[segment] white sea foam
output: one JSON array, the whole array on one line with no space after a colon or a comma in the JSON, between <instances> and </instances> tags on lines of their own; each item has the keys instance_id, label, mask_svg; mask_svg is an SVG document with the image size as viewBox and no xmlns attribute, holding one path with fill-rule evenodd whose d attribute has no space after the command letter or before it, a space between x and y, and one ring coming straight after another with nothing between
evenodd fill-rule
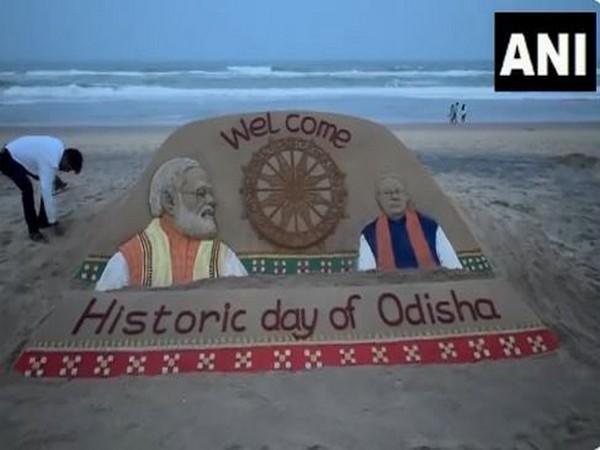
<instances>
[{"instance_id":1,"label":"white sea foam","mask_svg":"<svg viewBox=\"0 0 600 450\"><path fill-rule=\"evenodd\" d=\"M390 69L362 68L358 69L344 68L325 70L309 66L294 68L277 68L267 65L232 65L225 68L209 70L203 69L159 70L96 70L74 69L38 70L29 70L22 72L11 70L0 71L0 77L7 77L12 80L51 79L59 84L62 79L77 83L79 78L83 81L89 77L103 77L108 79L155 78L173 77L175 79L186 80L192 78L221 80L222 79L297 79L306 78L311 79L322 78L355 80L384 78L417 80L422 79L437 79L442 80L486 78L491 80L494 71L481 69L439 69L435 70L421 66L416 68L405 65L397 66ZM596 69L596 74L600 77L600 67Z\"/></svg>"},{"instance_id":2,"label":"white sea foam","mask_svg":"<svg viewBox=\"0 0 600 450\"><path fill-rule=\"evenodd\" d=\"M78 69L56 70L29 70L21 74L26 78L53 78L57 79L79 77L119 77L130 78L135 77L140 78L190 76L219 79L228 78L318 78L322 77L341 78L370 78L387 77L416 78L423 77L446 78L492 76L493 72L489 70L464 70L460 69L442 70L374 70L356 69L334 70L293 70L287 69L275 70L270 66L228 66L226 70L167 70L157 71L151 70L143 71L121 70L82 70ZM0 76L16 76L21 75L13 71L0 72Z\"/></svg>"},{"instance_id":3,"label":"white sea foam","mask_svg":"<svg viewBox=\"0 0 600 450\"><path fill-rule=\"evenodd\" d=\"M598 99L598 93L545 92L541 93L512 92L508 93L497 93L490 87L438 86L382 87L338 87L276 88L206 88L186 89L162 86L126 85L115 87L105 87L99 86L85 87L75 84L65 86L13 86L0 91L0 104L6 104L84 102L130 100L178 101L203 100L264 100L342 98L405 98L428 99L494 100L511 99Z\"/></svg>"},{"instance_id":4,"label":"white sea foam","mask_svg":"<svg viewBox=\"0 0 600 450\"><path fill-rule=\"evenodd\" d=\"M173 76L190 74L207 75L214 73L209 71L201 70L184 70L162 71L149 71L103 70L96 71L88 70L68 69L70 70L31 70L24 73L25 77L38 78L50 78L73 77L99 76L110 77L141 77L164 76ZM15 75L15 72L10 72L11 75Z\"/></svg>"},{"instance_id":5,"label":"white sea foam","mask_svg":"<svg viewBox=\"0 0 600 450\"><path fill-rule=\"evenodd\" d=\"M228 66L226 71L242 74L248 74L252 75L261 74L270 74L274 71L271 66Z\"/></svg>"}]
</instances>

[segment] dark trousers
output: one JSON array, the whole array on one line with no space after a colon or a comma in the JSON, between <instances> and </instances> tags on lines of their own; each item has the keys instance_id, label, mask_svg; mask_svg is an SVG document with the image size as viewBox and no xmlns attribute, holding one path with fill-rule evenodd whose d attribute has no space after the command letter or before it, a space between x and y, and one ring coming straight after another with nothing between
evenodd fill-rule
<instances>
[{"instance_id":1,"label":"dark trousers","mask_svg":"<svg viewBox=\"0 0 600 450\"><path fill-rule=\"evenodd\" d=\"M39 215L36 215L33 185L29 177L30 175L24 167L12 158L9 152L5 149L0 150L0 171L14 182L21 192L23 210L28 229L30 234L38 232L40 228L49 226L44 206L43 200L41 198Z\"/></svg>"}]
</instances>

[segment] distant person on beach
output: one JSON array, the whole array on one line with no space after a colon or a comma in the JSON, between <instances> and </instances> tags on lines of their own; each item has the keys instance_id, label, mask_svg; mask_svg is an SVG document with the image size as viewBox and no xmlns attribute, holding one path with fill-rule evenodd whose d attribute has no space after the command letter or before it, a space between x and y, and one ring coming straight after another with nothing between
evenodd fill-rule
<instances>
[{"instance_id":1,"label":"distant person on beach","mask_svg":"<svg viewBox=\"0 0 600 450\"><path fill-rule=\"evenodd\" d=\"M47 242L46 238L39 230L43 228L52 228L56 235L62 235L64 231L57 220L57 213L52 191L56 188L57 171L80 173L83 162L82 153L76 148L66 148L61 140L52 136L22 136L6 144L0 152L0 171L14 182L21 192L23 210L30 238L36 242ZM30 177L39 181L41 193L41 197L39 214L36 213L33 187Z\"/></svg>"},{"instance_id":2,"label":"distant person on beach","mask_svg":"<svg viewBox=\"0 0 600 450\"><path fill-rule=\"evenodd\" d=\"M450 124L456 124L457 120L457 113L458 113L456 104L454 103L453 102L450 106L450 110L448 115Z\"/></svg>"},{"instance_id":3,"label":"distant person on beach","mask_svg":"<svg viewBox=\"0 0 600 450\"><path fill-rule=\"evenodd\" d=\"M465 124L467 115L466 105L464 102L461 107L460 113L460 117L461 123Z\"/></svg>"},{"instance_id":4,"label":"distant person on beach","mask_svg":"<svg viewBox=\"0 0 600 450\"><path fill-rule=\"evenodd\" d=\"M436 221L416 210L410 200L402 179L397 174L385 174L378 179L376 185L376 200L382 212L378 217L364 228L360 237L359 246L358 270L362 271L375 270L386 271L417 268L424 270L431 270L441 266L450 269L461 269L462 266L453 247L442 228Z\"/></svg>"}]
</instances>

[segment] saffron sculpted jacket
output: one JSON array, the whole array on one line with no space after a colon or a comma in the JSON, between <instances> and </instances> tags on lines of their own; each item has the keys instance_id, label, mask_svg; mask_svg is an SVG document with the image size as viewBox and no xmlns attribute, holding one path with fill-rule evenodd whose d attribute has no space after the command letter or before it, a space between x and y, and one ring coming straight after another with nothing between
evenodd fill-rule
<instances>
[{"instance_id":1,"label":"saffron sculpted jacket","mask_svg":"<svg viewBox=\"0 0 600 450\"><path fill-rule=\"evenodd\" d=\"M406 215L396 221L385 217L378 218L366 226L361 233L359 247L358 270L364 271L377 269L381 269L378 240L383 239L378 230L377 224L380 219L386 221L389 232L391 249L386 249L391 252L396 269L407 269L420 267L415 249L414 238L407 225L407 219ZM415 211L417 223L424 238L423 245L427 246L426 250L430 252L436 266L440 266L450 269L461 269L462 266L452 246L442 228L437 222L421 213Z\"/></svg>"},{"instance_id":2,"label":"saffron sculpted jacket","mask_svg":"<svg viewBox=\"0 0 600 450\"><path fill-rule=\"evenodd\" d=\"M138 234L120 246L119 251L112 256L96 285L96 290L101 291L117 289L127 286L162 287L185 284L199 279L233 276L246 276L247 272L233 251L224 242L217 240L197 240L181 234L169 221L154 218L144 231Z\"/></svg>"}]
</instances>

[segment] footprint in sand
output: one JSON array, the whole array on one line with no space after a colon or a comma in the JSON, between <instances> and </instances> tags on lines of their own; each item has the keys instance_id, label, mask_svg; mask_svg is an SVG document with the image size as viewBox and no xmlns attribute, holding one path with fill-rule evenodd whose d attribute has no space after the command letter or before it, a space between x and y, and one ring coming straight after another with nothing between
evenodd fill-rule
<instances>
[{"instance_id":1,"label":"footprint in sand","mask_svg":"<svg viewBox=\"0 0 600 450\"><path fill-rule=\"evenodd\" d=\"M10 244L13 239L13 232L11 231L5 231L0 234L0 242L4 248L5 247L6 247Z\"/></svg>"},{"instance_id":2,"label":"footprint in sand","mask_svg":"<svg viewBox=\"0 0 600 450\"><path fill-rule=\"evenodd\" d=\"M522 434L523 435L517 435L515 439L514 446L514 450L542 450L537 445L532 442L530 437L526 435Z\"/></svg>"}]
</instances>

